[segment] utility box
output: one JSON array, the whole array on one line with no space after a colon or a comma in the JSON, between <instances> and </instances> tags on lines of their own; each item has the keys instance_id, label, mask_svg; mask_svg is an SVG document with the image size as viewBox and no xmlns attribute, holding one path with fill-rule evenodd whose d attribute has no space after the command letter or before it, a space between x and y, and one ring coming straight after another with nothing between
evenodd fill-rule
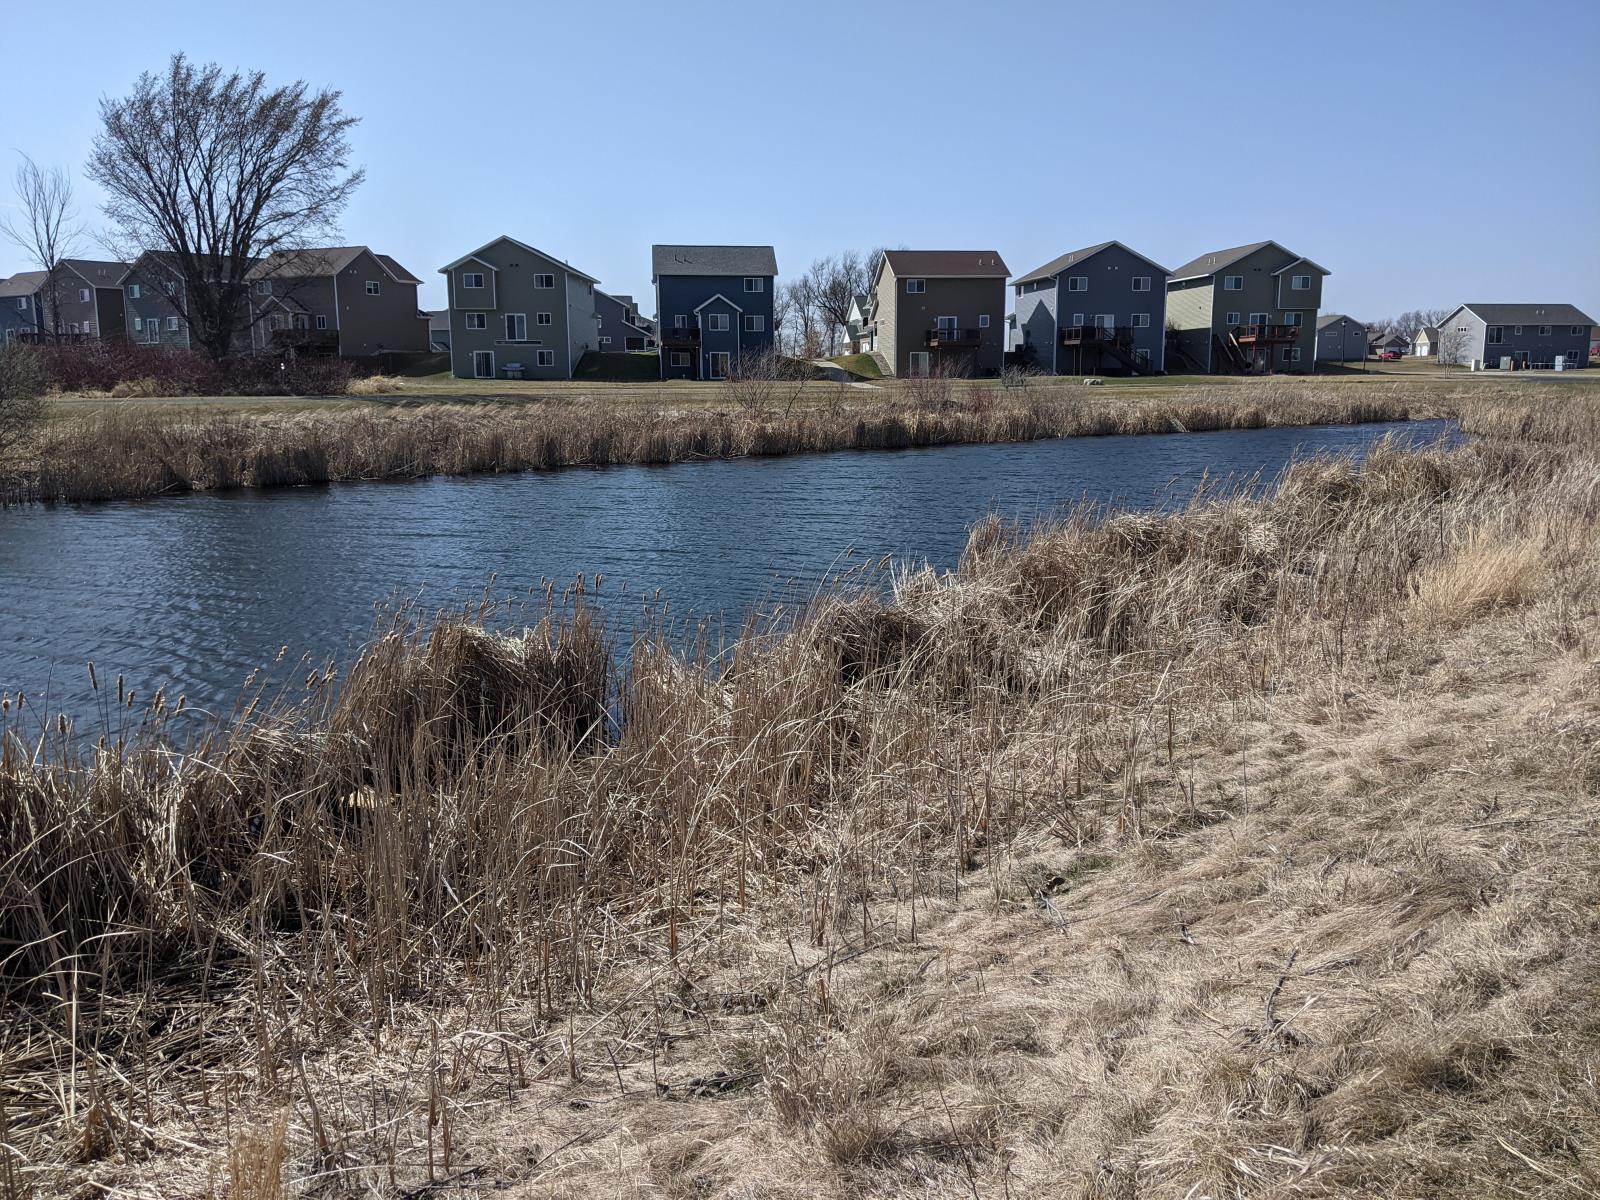
<instances>
[{"instance_id":1,"label":"utility box","mask_svg":"<svg viewBox=\"0 0 1600 1200\"><path fill-rule=\"evenodd\" d=\"M1565 356L1556 356L1554 360L1553 369L1556 371L1565 371L1567 368Z\"/></svg>"},{"instance_id":2,"label":"utility box","mask_svg":"<svg viewBox=\"0 0 1600 1200\"><path fill-rule=\"evenodd\" d=\"M1483 360L1475 358L1470 360L1470 370L1476 372L1484 370Z\"/></svg>"},{"instance_id":3,"label":"utility box","mask_svg":"<svg viewBox=\"0 0 1600 1200\"><path fill-rule=\"evenodd\" d=\"M1511 371L1516 369L1515 365L1516 361L1512 356L1502 356L1499 361L1499 370Z\"/></svg>"}]
</instances>

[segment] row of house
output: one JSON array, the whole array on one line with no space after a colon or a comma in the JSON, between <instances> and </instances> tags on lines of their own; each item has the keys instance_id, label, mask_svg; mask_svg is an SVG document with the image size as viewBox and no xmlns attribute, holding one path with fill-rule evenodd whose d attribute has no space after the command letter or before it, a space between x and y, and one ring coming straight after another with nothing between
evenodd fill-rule
<instances>
[{"instance_id":1,"label":"row of house","mask_svg":"<svg viewBox=\"0 0 1600 1200\"><path fill-rule=\"evenodd\" d=\"M293 351L365 359L392 354L424 353L429 349L428 316L418 310L417 290L421 282L393 258L362 245L276 252L250 265L245 274L249 292L237 317L236 353ZM190 319L204 319L193 310L175 254L149 250L130 264L73 258L61 261L53 272L24 272L0 281L0 342L62 336L75 340L121 338L132 343L191 349Z\"/></svg>"}]
</instances>

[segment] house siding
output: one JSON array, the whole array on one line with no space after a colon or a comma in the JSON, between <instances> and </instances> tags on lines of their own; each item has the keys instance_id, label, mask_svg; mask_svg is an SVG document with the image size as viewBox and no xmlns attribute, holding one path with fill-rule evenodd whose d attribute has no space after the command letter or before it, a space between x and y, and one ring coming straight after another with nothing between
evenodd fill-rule
<instances>
[{"instance_id":1,"label":"house siding","mask_svg":"<svg viewBox=\"0 0 1600 1200\"><path fill-rule=\"evenodd\" d=\"M1498 369L1504 357L1518 358L1525 354L1528 366L1552 366L1556 356L1566 356L1568 369L1587 368L1591 328L1588 324L1575 326L1580 331L1574 335L1571 323L1556 324L1549 321L1549 334L1541 334L1538 320L1523 323L1519 334L1517 323L1509 322L1495 326L1481 320L1474 314L1467 314L1473 318L1466 341L1472 347L1464 356L1464 360L1481 359L1487 369ZM1496 344L1488 344L1489 329L1498 327L1501 331L1501 341Z\"/></svg>"},{"instance_id":2,"label":"house siding","mask_svg":"<svg viewBox=\"0 0 1600 1200\"><path fill-rule=\"evenodd\" d=\"M1315 362L1316 322L1321 290L1319 278L1307 293L1290 293L1287 277L1297 273L1320 274L1308 266L1301 273L1297 256L1275 245L1266 245L1211 275L1171 286L1172 292L1195 290L1194 282L1207 287L1211 294L1209 320L1203 327L1196 324L1199 309L1187 303L1174 304L1169 296L1168 313L1180 332L1179 343L1200 362L1209 362L1213 372L1219 367L1212 353L1211 337L1225 337L1235 324L1248 324L1252 313L1266 313L1268 324L1289 324L1285 314L1298 313L1299 332L1294 343L1261 348L1255 360L1262 363L1269 349L1273 358L1266 365L1271 371L1296 373L1311 370ZM1240 276L1242 286L1236 291L1226 290L1226 278ZM1292 296L1306 307L1283 308L1279 300ZM1299 362L1284 356L1289 349L1299 349ZM1295 262L1296 267L1280 276L1274 272ZM1237 322L1228 320L1230 312L1239 314ZM1285 289L1280 295L1280 278ZM1198 356L1190 347L1199 347Z\"/></svg>"},{"instance_id":3,"label":"house siding","mask_svg":"<svg viewBox=\"0 0 1600 1200\"><path fill-rule=\"evenodd\" d=\"M1058 342L1057 331L1060 326L1057 313L1057 291L1054 279L1039 285L1018 285L1015 290L1014 307L1021 350L1031 356L1031 363L1036 368L1053 373L1058 369L1055 352Z\"/></svg>"},{"instance_id":4,"label":"house siding","mask_svg":"<svg viewBox=\"0 0 1600 1200\"><path fill-rule=\"evenodd\" d=\"M1169 283L1166 301L1166 320L1174 331L1176 344L1200 369L1209 371L1211 367L1211 348L1210 341L1212 325L1213 287L1209 278Z\"/></svg>"},{"instance_id":5,"label":"house siding","mask_svg":"<svg viewBox=\"0 0 1600 1200\"><path fill-rule=\"evenodd\" d=\"M1128 370L1127 365L1115 356L1089 347L1061 347L1058 330L1078 324L1094 324L1099 317L1109 315L1115 328L1130 328L1130 349L1148 353L1150 373L1165 370L1165 329L1167 302L1167 273L1119 245L1111 245L1059 271L1051 290L1032 295L1050 295L1056 325L1044 334L1050 340L1042 344L1034 327L1043 324L1036 312L1029 327L1038 352L1034 364L1051 372L1078 374L1088 370ZM1084 277L1085 291L1069 291L1071 277ZM1134 278L1149 279L1149 291L1133 292ZM1135 313L1148 319L1148 326L1132 328Z\"/></svg>"},{"instance_id":6,"label":"house siding","mask_svg":"<svg viewBox=\"0 0 1600 1200\"><path fill-rule=\"evenodd\" d=\"M156 345L171 349L189 349L191 344L187 326L166 290L169 284L180 298L182 285L177 276L162 264L147 258L143 258L133 266L123 283L125 325L126 337L134 344ZM151 338L148 323L153 320L157 322L156 336ZM176 320L177 329L169 329L169 318ZM131 294L135 285L141 293L136 297Z\"/></svg>"},{"instance_id":7,"label":"house siding","mask_svg":"<svg viewBox=\"0 0 1600 1200\"><path fill-rule=\"evenodd\" d=\"M609 344L599 344L600 350L618 352L629 349L646 350L650 336L645 330L632 324L628 318L630 314L636 318L638 313L615 298L596 289L595 296L595 313L600 318L598 333L599 338L610 338ZM627 343L630 338L638 342L637 346L629 347Z\"/></svg>"},{"instance_id":8,"label":"house siding","mask_svg":"<svg viewBox=\"0 0 1600 1200\"><path fill-rule=\"evenodd\" d=\"M710 351L727 349L732 356L730 363L736 365L744 356L769 351L773 345L773 310L774 276L762 276L762 292L748 293L742 289L745 276L699 275L661 275L656 280L659 353L662 379L703 377ZM716 345L712 344L710 332L702 324L701 343L691 368L671 366L671 352L664 340L672 334L677 316L686 316L691 327L696 324L696 310L719 293L739 309L728 335L718 335ZM762 332L744 332L743 316L759 315L764 319Z\"/></svg>"},{"instance_id":9,"label":"house siding","mask_svg":"<svg viewBox=\"0 0 1600 1200\"><path fill-rule=\"evenodd\" d=\"M572 276L570 269L560 262L503 238L474 254L484 263L467 262L449 272L450 334L453 375L462 378L474 378L474 351L494 352L496 377L504 377L507 364L520 363L525 379L568 379L575 361L572 322L583 314L581 305L574 311L567 280L581 288L591 285ZM506 338L506 315L524 314L526 341L512 342ZM481 271L486 277L483 292L460 287L462 274ZM468 312L483 312L486 316L485 330L467 330L465 322ZM534 276L541 274L554 275L554 288L534 288ZM549 365L539 366L539 351L551 351L555 357ZM539 313L550 313L550 325L538 324Z\"/></svg>"},{"instance_id":10,"label":"house siding","mask_svg":"<svg viewBox=\"0 0 1600 1200\"><path fill-rule=\"evenodd\" d=\"M1367 355L1368 333L1365 324L1348 319L1343 329L1338 321L1316 332L1315 357L1318 362L1362 362Z\"/></svg>"},{"instance_id":11,"label":"house siding","mask_svg":"<svg viewBox=\"0 0 1600 1200\"><path fill-rule=\"evenodd\" d=\"M342 356L364 358L386 353L422 353L428 350L427 319L418 315L417 284L393 279L370 251L365 251L338 273L336 286L328 286L328 302L336 305L336 326L339 336L339 351ZM366 280L378 280L380 288L379 296L366 295Z\"/></svg>"},{"instance_id":12,"label":"house siding","mask_svg":"<svg viewBox=\"0 0 1600 1200\"><path fill-rule=\"evenodd\" d=\"M879 345L894 376L909 375L911 353L929 352L932 370L946 364L961 374L997 375L1004 364L1006 280L1002 277L978 278L942 278L934 276L908 276L927 280L924 293L906 294L903 280L886 261L878 282L877 322L880 335ZM955 317L958 329L977 331L979 340L977 347L928 352L927 336L940 316ZM979 316L988 315L989 328L980 328ZM882 335L892 330L887 345Z\"/></svg>"}]
</instances>

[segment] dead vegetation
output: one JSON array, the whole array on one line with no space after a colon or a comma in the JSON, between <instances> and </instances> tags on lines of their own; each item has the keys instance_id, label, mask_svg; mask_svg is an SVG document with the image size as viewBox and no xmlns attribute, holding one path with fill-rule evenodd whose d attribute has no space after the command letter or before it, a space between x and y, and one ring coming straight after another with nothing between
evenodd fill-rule
<instances>
[{"instance_id":1,"label":"dead vegetation","mask_svg":"<svg viewBox=\"0 0 1600 1200\"><path fill-rule=\"evenodd\" d=\"M274 1195L298 1193L777 1196L1590 1195L1597 1191L1600 741L1600 459L1553 437L1548 444L1500 442L1301 464L1266 498L1213 492L1172 516L1075 514L1027 537L996 521L975 528L959 572L898 576L889 595L844 593L745 637L715 661L644 629L622 663L578 595L555 597L515 636L486 632L483 610L384 633L342 683L315 678L302 708L259 706L176 755L157 698L94 743L64 726L12 733L0 754L1 1195Z\"/></svg>"}]
</instances>

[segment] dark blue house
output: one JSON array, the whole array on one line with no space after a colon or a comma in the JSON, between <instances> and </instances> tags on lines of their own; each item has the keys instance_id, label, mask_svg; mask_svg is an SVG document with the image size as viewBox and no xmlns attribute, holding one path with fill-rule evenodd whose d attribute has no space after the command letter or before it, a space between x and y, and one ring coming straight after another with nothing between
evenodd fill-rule
<instances>
[{"instance_id":1,"label":"dark blue house","mask_svg":"<svg viewBox=\"0 0 1600 1200\"><path fill-rule=\"evenodd\" d=\"M660 364L662 379L725 379L750 358L770 352L774 344L774 295L777 266L772 246L711 246L657 245L653 247L652 281L656 289Z\"/></svg>"}]
</instances>

